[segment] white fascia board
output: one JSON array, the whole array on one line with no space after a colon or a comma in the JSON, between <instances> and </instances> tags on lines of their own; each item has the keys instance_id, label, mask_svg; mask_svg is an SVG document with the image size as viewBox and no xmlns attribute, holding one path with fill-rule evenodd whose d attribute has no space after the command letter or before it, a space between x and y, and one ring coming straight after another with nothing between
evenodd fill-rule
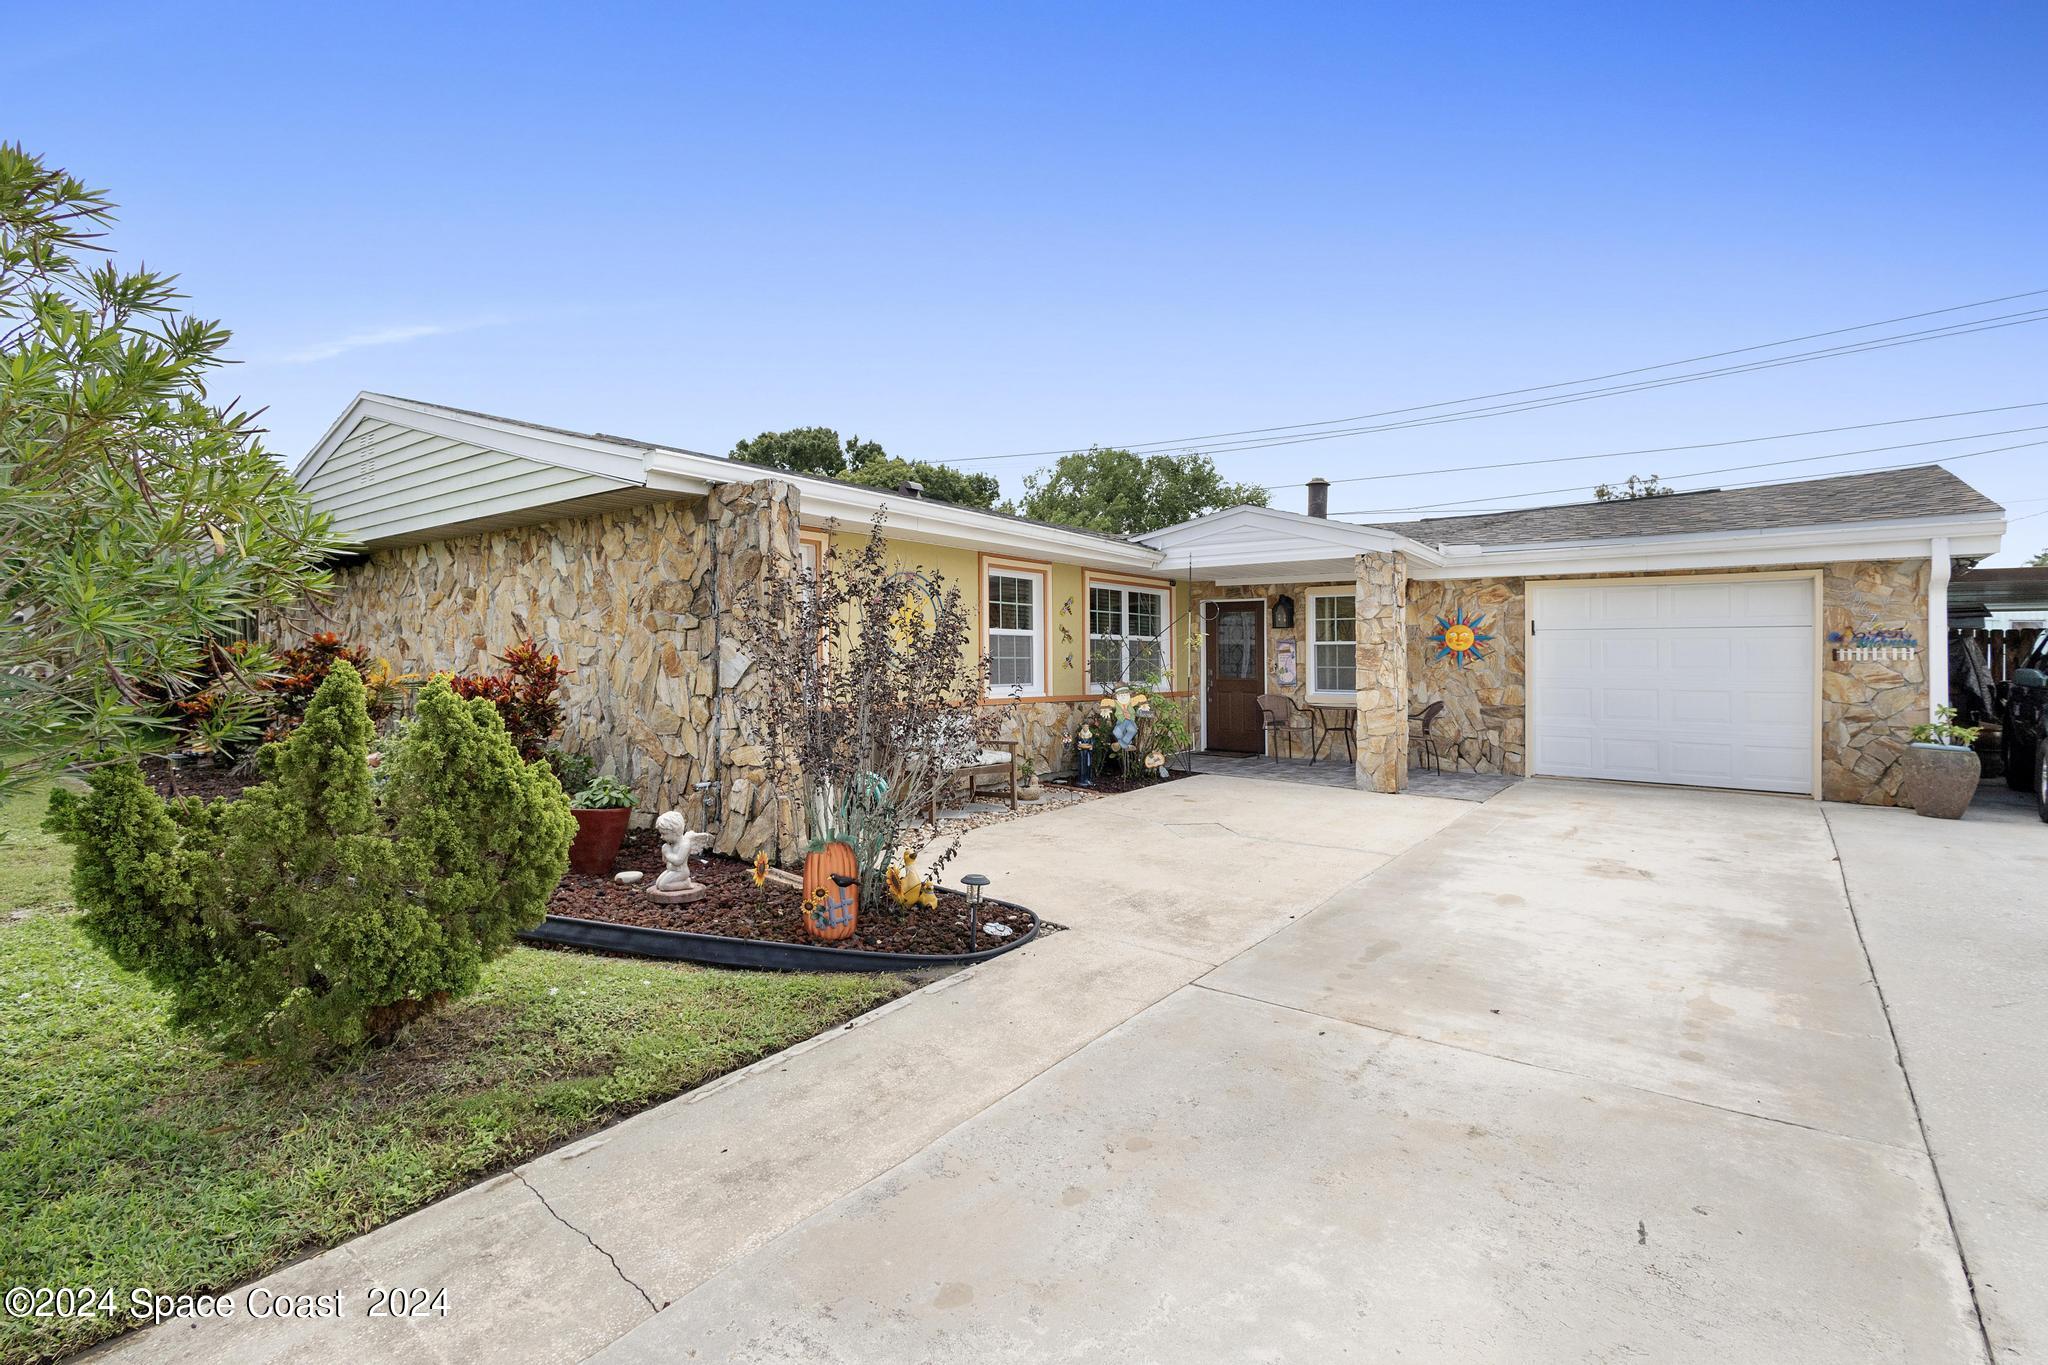
<instances>
[{"instance_id":1,"label":"white fascia board","mask_svg":"<svg viewBox=\"0 0 2048 1365\"><path fill-rule=\"evenodd\" d=\"M536 428L477 415L461 414L395 397L362 391L293 472L295 480L309 477L349 436L362 419L371 418L554 466L614 480L623 486L643 485L647 448L628 442L588 437Z\"/></svg>"},{"instance_id":2,"label":"white fascia board","mask_svg":"<svg viewBox=\"0 0 2048 1365\"><path fill-rule=\"evenodd\" d=\"M1165 565L1159 552L1144 544L1112 540L1082 532L1013 519L951 504L756 467L687 452L657 448L647 458L647 481L650 488L667 489L686 479L708 486L768 477L788 483L797 490L802 524L816 528L836 521L842 529L856 530L870 522L878 509L886 513L888 534L907 540L1037 558L1092 567L1159 572Z\"/></svg>"},{"instance_id":3,"label":"white fascia board","mask_svg":"<svg viewBox=\"0 0 2048 1365\"><path fill-rule=\"evenodd\" d=\"M1927 558L1935 537L1946 537L1951 555L1974 558L1995 553L2003 537L2003 517L1928 518L1576 542L1497 546L1447 552L1437 563L1412 562L1410 577L1437 580L1479 577L1513 577L1648 572L1671 569L1719 569L1830 562Z\"/></svg>"},{"instance_id":4,"label":"white fascia board","mask_svg":"<svg viewBox=\"0 0 2048 1365\"><path fill-rule=\"evenodd\" d=\"M1235 583L1259 582L1258 569L1266 568L1272 581L1284 581L1280 575L1297 571L1301 564L1345 560L1366 552L1399 552L1423 563L1437 563L1442 557L1437 550L1380 528L1258 507L1242 505L1143 536L1144 542L1158 548L1167 562L1220 583L1226 574Z\"/></svg>"}]
</instances>

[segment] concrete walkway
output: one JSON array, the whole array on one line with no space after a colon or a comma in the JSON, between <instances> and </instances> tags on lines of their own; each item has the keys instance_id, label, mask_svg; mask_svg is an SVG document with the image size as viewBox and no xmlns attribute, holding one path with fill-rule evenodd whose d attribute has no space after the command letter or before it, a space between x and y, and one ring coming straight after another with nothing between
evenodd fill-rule
<instances>
[{"instance_id":1,"label":"concrete walkway","mask_svg":"<svg viewBox=\"0 0 2048 1365\"><path fill-rule=\"evenodd\" d=\"M1996 1357L2004 1365L2048 1361L2048 827L2039 820L2032 801L2001 790L1983 793L1962 822L1936 821L1897 810L1827 806L1856 916L1886 1002Z\"/></svg>"},{"instance_id":2,"label":"concrete walkway","mask_svg":"<svg viewBox=\"0 0 2048 1365\"><path fill-rule=\"evenodd\" d=\"M344 1321L180 1321L115 1341L107 1352L128 1362L225 1362L576 1361L590 1355L829 1206L914 1157L1069 1056L1477 808L1460 803L1200 778L975 831L948 877L978 871L993 878L995 893L1032 905L1073 927L990 963L948 978L827 1035L619 1124L264 1280L277 1295L344 1293L351 1313ZM449 1316L414 1322L361 1319L370 1285L448 1288Z\"/></svg>"},{"instance_id":3,"label":"concrete walkway","mask_svg":"<svg viewBox=\"0 0 2048 1365\"><path fill-rule=\"evenodd\" d=\"M1825 816L1812 802L1713 793L1528 782L1479 807L1206 778L1133 799L977 832L960 867L989 871L1078 926L1053 941L1074 967L1113 951L1215 965L952 1127L902 1162L694 1284L595 1358L602 1361L1332 1361L1970 1362L1984 1359L1983 1339L1940 1189L1845 899ZM1054 1015L1097 1014L1093 982L1049 981ZM675 1242L699 1235L687 1200L666 1211Z\"/></svg>"}]
</instances>

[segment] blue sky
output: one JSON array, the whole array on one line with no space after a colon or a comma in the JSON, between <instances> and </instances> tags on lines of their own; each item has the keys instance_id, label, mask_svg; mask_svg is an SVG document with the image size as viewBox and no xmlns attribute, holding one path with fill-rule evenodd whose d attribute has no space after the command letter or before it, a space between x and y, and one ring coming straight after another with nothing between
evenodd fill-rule
<instances>
[{"instance_id":1,"label":"blue sky","mask_svg":"<svg viewBox=\"0 0 2048 1365\"><path fill-rule=\"evenodd\" d=\"M268 409L273 446L295 461L357 390L369 388L718 453L762 429L825 423L931 460L1138 441L1336 417L1566 379L2047 286L2048 10L2038 5L1207 6L439 5L53 5L13 17L0 65L0 131L113 192L124 208L116 245L182 277L196 309L236 329L235 390ZM1736 438L2048 399L2048 322L1527 414L1219 457L1231 476L1274 483ZM1766 445L1337 487L1334 510L1568 501L1555 487L2048 423L2047 409ZM2048 445L1953 464L2017 515L2048 508ZM1818 473L1914 458L1908 450L1794 467ZM2048 516L2014 526L2013 551L2048 547ZM2046 437L2043 431L1931 448L1952 453ZM988 464L1014 489L1028 460Z\"/></svg>"}]
</instances>

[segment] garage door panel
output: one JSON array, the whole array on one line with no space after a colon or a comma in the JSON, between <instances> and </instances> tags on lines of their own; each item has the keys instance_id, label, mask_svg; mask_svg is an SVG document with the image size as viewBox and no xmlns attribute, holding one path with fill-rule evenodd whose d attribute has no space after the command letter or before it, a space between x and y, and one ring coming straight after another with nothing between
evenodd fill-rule
<instances>
[{"instance_id":1,"label":"garage door panel","mask_svg":"<svg viewBox=\"0 0 2048 1365\"><path fill-rule=\"evenodd\" d=\"M1726 786L1737 785L1737 763L1736 746L1732 744L1682 740L1670 741L1667 749L1669 766L1679 781L1703 785Z\"/></svg>"},{"instance_id":2,"label":"garage door panel","mask_svg":"<svg viewBox=\"0 0 2048 1365\"><path fill-rule=\"evenodd\" d=\"M1752 582L1531 585L1532 652L1530 662L1531 772L1542 774L1800 792L1812 790L1816 645L1811 579Z\"/></svg>"},{"instance_id":3,"label":"garage door panel","mask_svg":"<svg viewBox=\"0 0 2048 1365\"><path fill-rule=\"evenodd\" d=\"M1628 631L1620 633L1598 635L1597 651L1601 666L1610 672L1636 671L1652 673L1658 670L1660 642L1652 631Z\"/></svg>"},{"instance_id":4,"label":"garage door panel","mask_svg":"<svg viewBox=\"0 0 2048 1365\"><path fill-rule=\"evenodd\" d=\"M1726 689L1672 689L1667 694L1669 701L1668 720L1681 725L1727 726L1733 723L1737 714L1737 702Z\"/></svg>"},{"instance_id":5,"label":"garage door panel","mask_svg":"<svg viewBox=\"0 0 2048 1365\"><path fill-rule=\"evenodd\" d=\"M1668 632L1656 632L1663 635L1661 655L1665 669L1689 672L1708 671L1725 674L1735 663L1735 642L1729 635L1718 632L1692 632L1675 630Z\"/></svg>"}]
</instances>

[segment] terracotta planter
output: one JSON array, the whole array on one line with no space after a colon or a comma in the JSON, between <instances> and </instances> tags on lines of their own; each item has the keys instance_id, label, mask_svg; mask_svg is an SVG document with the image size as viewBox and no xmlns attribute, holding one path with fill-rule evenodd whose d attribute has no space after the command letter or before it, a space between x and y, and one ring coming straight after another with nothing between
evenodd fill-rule
<instances>
[{"instance_id":1,"label":"terracotta planter","mask_svg":"<svg viewBox=\"0 0 2048 1365\"><path fill-rule=\"evenodd\" d=\"M573 809L572 813L577 822L578 830L569 852L570 868L577 873L594 876L610 876L626 831L631 810L624 808L609 809Z\"/></svg>"},{"instance_id":2,"label":"terracotta planter","mask_svg":"<svg viewBox=\"0 0 2048 1365\"><path fill-rule=\"evenodd\" d=\"M806 854L803 883L803 906L807 930L817 941L832 942L848 938L856 931L859 899L859 869L854 849L844 842L834 842ZM852 880L852 884L841 886L834 876Z\"/></svg>"},{"instance_id":3,"label":"terracotta planter","mask_svg":"<svg viewBox=\"0 0 2048 1365\"><path fill-rule=\"evenodd\" d=\"M1972 801L1981 776L1981 762L1972 749L1965 747L1915 743L1909 746L1904 759L1906 776L1904 794L1918 814L1932 818L1959 819Z\"/></svg>"}]
</instances>

